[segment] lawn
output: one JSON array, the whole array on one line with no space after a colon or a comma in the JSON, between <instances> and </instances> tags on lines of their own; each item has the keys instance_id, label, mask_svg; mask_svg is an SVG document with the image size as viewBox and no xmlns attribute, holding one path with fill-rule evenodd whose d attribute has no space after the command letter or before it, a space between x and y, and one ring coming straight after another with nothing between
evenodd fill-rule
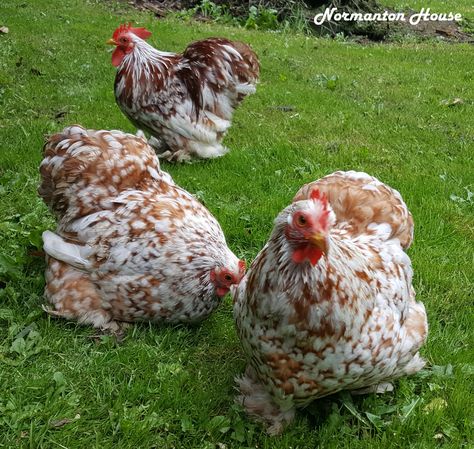
<instances>
[{"instance_id":1,"label":"lawn","mask_svg":"<svg viewBox=\"0 0 474 449\"><path fill-rule=\"evenodd\" d=\"M125 4L87 0L3 0L0 5L0 21L11 29L0 40L0 447L59 448L327 448L474 448L474 308L474 120L474 53L472 45L412 41L364 46L346 41L239 29L209 24L155 19L149 14L132 10ZM233 252L250 262L267 240L275 215L288 203L301 185L338 169L364 170L399 190L413 213L416 225L415 242L409 251L415 271L415 290L429 312L430 335L423 353L429 367L417 376L397 382L395 392L380 396L368 395L352 400L343 395L321 401L298 414L295 422L282 437L269 438L234 405L234 376L243 370L245 362L233 325L230 298L226 299L217 312L199 327L136 325L129 329L122 343L70 322L49 319L41 309L44 261L34 253L41 247L41 231L54 228L54 221L36 194L44 136L74 122L93 128L135 130L116 107L113 96L114 69L105 42L120 22L132 21L153 31L150 43L163 50L179 51L191 40L216 35L249 41L262 59L262 78L256 95L248 99L237 112L226 143L233 151L221 159L180 166L162 164L180 185L199 196L220 221Z\"/></svg>"}]
</instances>

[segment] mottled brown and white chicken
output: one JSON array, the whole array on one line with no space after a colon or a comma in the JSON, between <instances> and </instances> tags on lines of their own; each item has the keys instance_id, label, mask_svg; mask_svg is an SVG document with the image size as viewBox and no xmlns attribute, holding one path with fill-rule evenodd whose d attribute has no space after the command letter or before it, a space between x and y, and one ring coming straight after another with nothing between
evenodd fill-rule
<instances>
[{"instance_id":1,"label":"mottled brown and white chicken","mask_svg":"<svg viewBox=\"0 0 474 449\"><path fill-rule=\"evenodd\" d=\"M129 322L143 320L192 323L203 320L214 310L232 285L238 282L244 274L244 263L237 258L227 246L221 227L208 210L193 196L176 185L168 174L160 170L159 162L152 148L141 138L118 131L104 131L86 130L79 126L72 126L51 137L46 144L40 170L42 180L39 190L40 195L58 219L57 233L47 231L43 233L44 247L47 257L45 298L55 307L49 313L104 329L117 330L119 321Z\"/></svg>"},{"instance_id":2,"label":"mottled brown and white chicken","mask_svg":"<svg viewBox=\"0 0 474 449\"><path fill-rule=\"evenodd\" d=\"M191 43L182 54L159 51L144 41L152 34L147 29L121 25L116 29L108 43L117 47L112 54L112 64L117 67L115 82L115 95L117 103L122 111L134 125L155 137L149 141L165 159L179 161L189 160L193 157L212 158L225 154L228 150L222 144L222 139L229 128L234 110L246 95L254 93L259 75L259 64L257 56L247 44L222 38L211 38Z\"/></svg>"},{"instance_id":3,"label":"mottled brown and white chicken","mask_svg":"<svg viewBox=\"0 0 474 449\"><path fill-rule=\"evenodd\" d=\"M389 381L418 371L425 365L418 352L427 337L427 318L423 304L415 301L410 260L404 249L412 242L413 220L399 193L367 174L350 171L335 173L303 187L290 205L279 214L268 242L234 291L234 314L240 338L249 361L246 373L237 380L240 393L238 400L250 415L266 424L270 434L278 434L293 419L295 408L303 407L315 399L343 390L381 391L390 387Z\"/></svg>"}]
</instances>

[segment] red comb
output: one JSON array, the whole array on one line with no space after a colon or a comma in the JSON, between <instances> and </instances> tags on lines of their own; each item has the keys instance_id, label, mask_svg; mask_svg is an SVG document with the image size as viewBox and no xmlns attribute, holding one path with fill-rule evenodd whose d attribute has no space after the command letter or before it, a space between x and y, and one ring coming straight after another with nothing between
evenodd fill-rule
<instances>
[{"instance_id":1,"label":"red comb","mask_svg":"<svg viewBox=\"0 0 474 449\"><path fill-rule=\"evenodd\" d=\"M310 195L310 199L322 202L324 208L322 213L319 219L319 222L323 228L324 229L326 228L329 216L328 203L327 195L323 192L322 194L317 188L315 188L311 191Z\"/></svg>"},{"instance_id":2,"label":"red comb","mask_svg":"<svg viewBox=\"0 0 474 449\"><path fill-rule=\"evenodd\" d=\"M239 268L239 272L241 273L245 273L246 267L246 262L243 260L239 260L238 264Z\"/></svg>"},{"instance_id":3,"label":"red comb","mask_svg":"<svg viewBox=\"0 0 474 449\"><path fill-rule=\"evenodd\" d=\"M131 32L140 38L144 40L148 39L151 35L152 33L146 29L144 28L135 28L131 26L131 22L127 24L122 24L114 31L113 38L115 40L117 40L119 35L122 33L127 32Z\"/></svg>"},{"instance_id":4,"label":"red comb","mask_svg":"<svg viewBox=\"0 0 474 449\"><path fill-rule=\"evenodd\" d=\"M315 188L311 191L310 195L310 199L314 200L318 200L322 202L325 207L327 206L328 202L327 195L323 192L322 194L319 189Z\"/></svg>"}]
</instances>

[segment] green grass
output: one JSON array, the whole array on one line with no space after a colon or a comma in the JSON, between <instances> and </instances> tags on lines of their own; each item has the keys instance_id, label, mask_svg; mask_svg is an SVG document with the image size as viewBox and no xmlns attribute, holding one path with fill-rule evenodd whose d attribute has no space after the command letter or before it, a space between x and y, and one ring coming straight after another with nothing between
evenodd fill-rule
<instances>
[{"instance_id":1,"label":"green grass","mask_svg":"<svg viewBox=\"0 0 474 449\"><path fill-rule=\"evenodd\" d=\"M5 0L0 5L0 18L11 30L0 39L0 447L59 448L328 448L473 448L474 434L473 360L474 198L467 195L474 190L474 101L473 92L474 62L472 46L428 42L364 46L309 37L241 30L208 24L156 21L151 15L130 10L126 5L80 0L38 0L34 2ZM114 71L105 43L118 23L131 20L154 31L150 42L161 49L180 50L191 40L217 34L250 42L262 59L262 78L257 94L243 102L225 143L233 150L222 159L181 166L163 164L179 184L200 196L221 223L233 251L250 261L264 245L275 217L302 184L338 169L365 170L401 191L416 221L415 245L409 251L415 269L415 289L429 311L430 335L423 353L432 367L419 376L397 382L395 392L380 396L369 395L351 402L344 396L321 401L297 415L296 421L281 438L269 438L233 405L233 379L246 365L233 326L230 299L207 321L197 328L133 325L120 346L108 337L94 338L94 331L65 321L50 320L41 310L44 262L30 253L41 246L40 233L55 224L36 194L43 136L74 122L89 127L134 130L115 105L113 94ZM462 104L446 106L455 98L462 98ZM284 112L278 106L292 106L292 111ZM73 421L60 426L64 417Z\"/></svg>"}]
</instances>

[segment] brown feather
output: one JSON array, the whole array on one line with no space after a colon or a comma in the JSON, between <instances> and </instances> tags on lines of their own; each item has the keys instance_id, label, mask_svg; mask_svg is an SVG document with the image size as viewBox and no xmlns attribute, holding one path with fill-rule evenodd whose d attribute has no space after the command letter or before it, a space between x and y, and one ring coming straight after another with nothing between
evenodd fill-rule
<instances>
[{"instance_id":1,"label":"brown feather","mask_svg":"<svg viewBox=\"0 0 474 449\"><path fill-rule=\"evenodd\" d=\"M399 239L403 248L408 248L413 240L414 224L412 216L403 200L397 191L370 176L362 177L352 172L345 172L339 171L303 186L294 197L293 202L309 198L310 193L316 188L326 194L337 219L337 224L346 228L354 235L360 235L367 231L367 226L371 223L388 223L392 228L391 236Z\"/></svg>"}]
</instances>

